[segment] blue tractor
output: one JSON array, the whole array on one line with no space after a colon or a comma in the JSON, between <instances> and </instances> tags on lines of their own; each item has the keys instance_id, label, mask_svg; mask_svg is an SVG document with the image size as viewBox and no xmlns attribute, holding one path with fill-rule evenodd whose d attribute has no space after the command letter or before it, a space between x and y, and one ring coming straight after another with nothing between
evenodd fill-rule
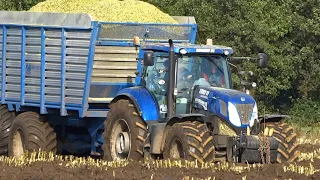
<instances>
[{"instance_id":1,"label":"blue tractor","mask_svg":"<svg viewBox=\"0 0 320 180\"><path fill-rule=\"evenodd\" d=\"M129 159L140 160L146 156L176 159L196 160L201 163L218 161L241 162L262 162L267 159L272 163L296 160L298 154L296 140L296 135L291 127L282 122L283 115L266 115L258 118L258 109L254 98L243 92L232 89L230 65L243 59L234 57L232 48L221 46L195 44L197 26L193 17L172 16L179 24L121 23L92 21L88 14L47 13L0 11L0 55L1 77L0 94L2 106L0 106L1 142L0 151L2 155L19 156L26 150L36 150L40 148L45 151L64 154L86 154L100 156L107 160ZM267 54L260 53L256 59L259 67L264 68L267 64Z\"/></svg>"}]
</instances>

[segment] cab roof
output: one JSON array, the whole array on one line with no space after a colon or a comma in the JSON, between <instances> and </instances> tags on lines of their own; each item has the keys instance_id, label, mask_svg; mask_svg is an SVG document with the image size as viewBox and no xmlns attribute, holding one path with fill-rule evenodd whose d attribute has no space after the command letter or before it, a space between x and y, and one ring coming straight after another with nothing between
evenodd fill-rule
<instances>
[{"instance_id":1,"label":"cab roof","mask_svg":"<svg viewBox=\"0 0 320 180\"><path fill-rule=\"evenodd\" d=\"M187 53L191 53L210 54L220 54L224 55L226 50L230 55L233 54L233 49L230 47L218 45L211 45L191 44L182 44L178 43L180 44L173 44L175 53L180 53L181 48L182 49L186 50ZM145 44L140 47L144 50L151 50L158 51L169 52L170 48L169 44L168 43L164 44Z\"/></svg>"}]
</instances>

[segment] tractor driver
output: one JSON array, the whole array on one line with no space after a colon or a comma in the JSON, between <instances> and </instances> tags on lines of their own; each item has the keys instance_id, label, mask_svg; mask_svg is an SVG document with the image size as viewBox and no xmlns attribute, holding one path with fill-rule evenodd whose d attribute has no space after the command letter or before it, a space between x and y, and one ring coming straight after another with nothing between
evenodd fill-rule
<instances>
[{"instance_id":1,"label":"tractor driver","mask_svg":"<svg viewBox=\"0 0 320 180\"><path fill-rule=\"evenodd\" d=\"M218 67L212 62L206 62L208 63L203 63L203 78L205 78L207 82L209 82L212 86L221 87L225 87L224 79L224 75Z\"/></svg>"}]
</instances>

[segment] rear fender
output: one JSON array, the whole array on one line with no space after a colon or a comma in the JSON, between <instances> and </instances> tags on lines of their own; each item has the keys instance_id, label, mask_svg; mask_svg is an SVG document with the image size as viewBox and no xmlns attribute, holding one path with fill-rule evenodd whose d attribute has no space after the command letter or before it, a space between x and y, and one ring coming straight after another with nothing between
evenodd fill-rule
<instances>
[{"instance_id":1,"label":"rear fender","mask_svg":"<svg viewBox=\"0 0 320 180\"><path fill-rule=\"evenodd\" d=\"M117 95L111 102L110 104L111 104L121 99L129 99L134 105L136 109L140 114L140 115L144 121L151 121L158 120L159 118L159 109L157 103L151 94L148 90L142 87L133 87L129 88L126 88L121 90Z\"/></svg>"}]
</instances>

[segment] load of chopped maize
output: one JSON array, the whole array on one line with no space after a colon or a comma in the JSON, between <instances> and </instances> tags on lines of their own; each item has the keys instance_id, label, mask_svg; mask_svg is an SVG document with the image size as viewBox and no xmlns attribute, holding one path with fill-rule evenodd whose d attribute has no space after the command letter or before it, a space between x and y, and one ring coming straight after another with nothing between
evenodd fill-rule
<instances>
[{"instance_id":1,"label":"load of chopped maize","mask_svg":"<svg viewBox=\"0 0 320 180\"><path fill-rule=\"evenodd\" d=\"M154 23L177 23L174 19L167 14L163 12L156 7L148 3L142 1L134 0L48 0L39 3L33 7L28 11L37 12L50 12L73 13L86 13L90 15L93 20L101 21L114 22L131 22Z\"/></svg>"}]
</instances>

